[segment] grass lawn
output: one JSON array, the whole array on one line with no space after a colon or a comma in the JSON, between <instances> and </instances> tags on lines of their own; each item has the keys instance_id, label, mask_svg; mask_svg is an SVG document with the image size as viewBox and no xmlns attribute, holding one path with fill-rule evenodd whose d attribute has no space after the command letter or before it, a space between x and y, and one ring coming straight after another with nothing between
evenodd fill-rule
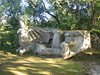
<instances>
[{"instance_id":1,"label":"grass lawn","mask_svg":"<svg viewBox=\"0 0 100 75\"><path fill-rule=\"evenodd\" d=\"M26 54L22 56L17 56L19 55L12 54L8 52L0 51L0 75L84 75L84 68L83 64L79 63L81 62L76 62L72 60L64 60L61 58L54 58L46 57L31 55L26 55Z\"/></svg>"}]
</instances>

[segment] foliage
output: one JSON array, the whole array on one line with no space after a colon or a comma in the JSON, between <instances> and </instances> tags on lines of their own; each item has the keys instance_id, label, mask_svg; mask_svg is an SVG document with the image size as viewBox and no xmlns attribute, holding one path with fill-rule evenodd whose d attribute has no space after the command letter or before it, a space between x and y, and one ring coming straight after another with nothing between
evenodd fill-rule
<instances>
[{"instance_id":1,"label":"foliage","mask_svg":"<svg viewBox=\"0 0 100 75\"><path fill-rule=\"evenodd\" d=\"M35 16L34 21L38 23L35 24L39 24L42 28L42 26L45 27L43 26L48 27L52 27L57 28L70 30L71 29L80 29L84 30L85 29L90 30L95 27L97 27L98 29L99 25L99 21L95 20L96 16L99 12L98 7L99 9L99 1L95 1L89 0L88 1L84 0L71 0L73 1L69 0L65 1L61 0L49 0L51 8L50 6L50 9L46 9L45 4L43 4L43 1L45 0L40 0L40 4L36 4L30 3L31 7L32 5L34 6L34 10L32 11L36 11L32 13L34 13L33 16ZM44 12L50 15L51 17L52 18L48 20L50 21L45 21L45 16L41 15L41 13L42 13ZM39 20L36 19L38 16ZM97 19L99 17L98 15ZM38 3L38 0L37 1Z\"/></svg>"},{"instance_id":2,"label":"foliage","mask_svg":"<svg viewBox=\"0 0 100 75\"><path fill-rule=\"evenodd\" d=\"M7 50L14 48L16 48L18 45L18 38L16 33L17 29L15 30L14 31L15 27L14 29L8 24L4 24L6 25L0 25L0 49L7 49L5 50L9 49Z\"/></svg>"},{"instance_id":3,"label":"foliage","mask_svg":"<svg viewBox=\"0 0 100 75\"><path fill-rule=\"evenodd\" d=\"M19 4L20 0L1 0L0 3L0 13L1 11L0 16L1 16L0 19L1 20L0 27L0 49L9 49L14 48L18 46L18 41L17 32L19 25L18 27L19 22L18 21L18 16L20 11L19 7L20 8Z\"/></svg>"}]
</instances>

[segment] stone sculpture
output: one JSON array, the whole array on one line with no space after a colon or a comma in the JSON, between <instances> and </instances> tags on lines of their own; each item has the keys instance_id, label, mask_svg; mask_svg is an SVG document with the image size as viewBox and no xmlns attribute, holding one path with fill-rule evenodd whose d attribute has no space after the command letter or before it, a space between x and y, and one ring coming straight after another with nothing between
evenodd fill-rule
<instances>
[{"instance_id":1,"label":"stone sculpture","mask_svg":"<svg viewBox=\"0 0 100 75\"><path fill-rule=\"evenodd\" d=\"M23 21L23 18L20 18L20 29L18 30L19 42L20 47L16 50L18 53L22 55L24 53L28 51L33 51L31 52L37 53L41 55L59 55L64 57L64 59L70 58L71 57L78 53L87 49L91 47L90 38L90 33L87 31L85 30L81 31L83 30L67 31L63 31L55 29L35 28L30 28L26 27ZM62 38L62 36L66 38L64 39L63 40L65 41L62 41L61 36ZM51 46L47 46L48 43ZM51 40L51 44L50 42Z\"/></svg>"},{"instance_id":2,"label":"stone sculpture","mask_svg":"<svg viewBox=\"0 0 100 75\"><path fill-rule=\"evenodd\" d=\"M75 55L80 52L85 50L91 47L91 43L90 40L91 42L90 37L90 33L89 32L84 30L85 31L81 31L77 30L75 31L66 31L65 34L65 41L69 47L68 51L66 52L69 52L69 55L66 54L64 57L66 59ZM66 48L67 50L67 45ZM62 47L62 49L63 49L63 48Z\"/></svg>"}]
</instances>

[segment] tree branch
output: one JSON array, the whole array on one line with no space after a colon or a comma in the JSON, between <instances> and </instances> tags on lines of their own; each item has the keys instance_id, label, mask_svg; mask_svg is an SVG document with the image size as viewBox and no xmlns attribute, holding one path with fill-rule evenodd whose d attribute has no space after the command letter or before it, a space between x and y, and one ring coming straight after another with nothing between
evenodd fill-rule
<instances>
[{"instance_id":1,"label":"tree branch","mask_svg":"<svg viewBox=\"0 0 100 75\"><path fill-rule=\"evenodd\" d=\"M45 4L43 1L44 0L42 0L43 6L44 4L45 12L47 13L53 17L57 22L59 24L61 24L59 19L57 15L56 16L52 14L46 9Z\"/></svg>"}]
</instances>

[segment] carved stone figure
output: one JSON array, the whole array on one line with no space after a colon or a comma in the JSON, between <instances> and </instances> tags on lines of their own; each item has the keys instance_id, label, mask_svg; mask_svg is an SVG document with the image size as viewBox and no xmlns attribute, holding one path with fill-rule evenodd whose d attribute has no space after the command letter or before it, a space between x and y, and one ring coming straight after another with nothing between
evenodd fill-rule
<instances>
[{"instance_id":1,"label":"carved stone figure","mask_svg":"<svg viewBox=\"0 0 100 75\"><path fill-rule=\"evenodd\" d=\"M78 53L87 49L91 47L90 38L90 34L89 32L84 30L84 31L77 30L73 31L64 31L66 32L59 30L55 29L51 29L35 28L30 28L26 27L23 21L23 17L21 20L20 18L20 29L18 30L19 42L20 47L16 50L18 53L22 55L24 53L28 51L34 51L32 52L37 53L41 55L43 54L44 55L61 55L65 58L63 59L71 58L69 57L73 56ZM65 39L63 39L64 41L61 40L62 35L63 37L64 35ZM47 46L47 44L49 44L52 46ZM62 34L62 32L64 32L63 36ZM51 39L51 44L49 43L50 41Z\"/></svg>"},{"instance_id":2,"label":"carved stone figure","mask_svg":"<svg viewBox=\"0 0 100 75\"><path fill-rule=\"evenodd\" d=\"M66 47L64 48L65 47L61 47L63 51L64 49L68 51L66 52L64 52L65 59L66 59L72 56L73 56L78 53L87 49L91 47L90 38L90 33L87 31L81 31L78 30L74 31L66 31L65 34L65 42L68 44L64 44L62 45ZM69 52L69 56L68 55Z\"/></svg>"}]
</instances>

